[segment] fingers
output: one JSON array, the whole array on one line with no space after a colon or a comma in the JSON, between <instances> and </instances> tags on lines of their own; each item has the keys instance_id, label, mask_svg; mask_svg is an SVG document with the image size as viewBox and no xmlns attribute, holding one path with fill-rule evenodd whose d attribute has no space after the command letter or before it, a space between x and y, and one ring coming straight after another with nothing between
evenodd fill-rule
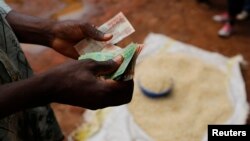
<instances>
[{"instance_id":1,"label":"fingers","mask_svg":"<svg viewBox=\"0 0 250 141\"><path fill-rule=\"evenodd\" d=\"M90 68L95 75L105 75L110 74L117 70L123 61L123 57L120 55L118 56L111 60L111 59L107 61L95 61L95 64L91 67L93 68Z\"/></svg>"},{"instance_id":2,"label":"fingers","mask_svg":"<svg viewBox=\"0 0 250 141\"><path fill-rule=\"evenodd\" d=\"M113 60L115 62L119 65L121 65L123 61L123 56L121 55L116 56Z\"/></svg>"},{"instance_id":3,"label":"fingers","mask_svg":"<svg viewBox=\"0 0 250 141\"><path fill-rule=\"evenodd\" d=\"M79 56L78 52L73 48L74 44L75 43L65 42L64 40L60 39L55 39L53 42L52 48L56 51L62 54L63 55L64 55L73 59L77 59Z\"/></svg>"},{"instance_id":4,"label":"fingers","mask_svg":"<svg viewBox=\"0 0 250 141\"><path fill-rule=\"evenodd\" d=\"M99 41L107 41L111 39L113 35L111 34L106 34L98 30L94 25L88 24L84 24L83 27L82 31L83 30L85 31L83 31L86 36Z\"/></svg>"},{"instance_id":5,"label":"fingers","mask_svg":"<svg viewBox=\"0 0 250 141\"><path fill-rule=\"evenodd\" d=\"M107 80L103 80L105 81L100 82L103 87L108 88L111 90L110 93L106 94L105 97L102 102L103 102L104 106L116 106L128 103L131 101L133 94L134 85L134 81L132 80L126 81L120 82L122 81L117 82L119 81Z\"/></svg>"}]
</instances>

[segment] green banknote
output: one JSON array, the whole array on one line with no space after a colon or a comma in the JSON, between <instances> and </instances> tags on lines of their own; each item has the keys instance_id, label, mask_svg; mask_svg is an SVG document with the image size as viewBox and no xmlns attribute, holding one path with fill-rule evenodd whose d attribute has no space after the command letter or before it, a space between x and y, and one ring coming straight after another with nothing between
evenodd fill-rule
<instances>
[{"instance_id":1,"label":"green banknote","mask_svg":"<svg viewBox=\"0 0 250 141\"><path fill-rule=\"evenodd\" d=\"M87 53L79 57L79 60L86 59L92 59L98 61L106 61L115 57L119 55L122 55L124 59L123 58L123 62L114 74L112 74L105 77L116 80L119 80L120 76L123 75L132 60L132 59L136 52L138 45L134 43L132 43L123 49L118 50L114 51L106 52L97 52Z\"/></svg>"},{"instance_id":2,"label":"green banknote","mask_svg":"<svg viewBox=\"0 0 250 141\"><path fill-rule=\"evenodd\" d=\"M106 61L110 59L113 59L115 55L114 53L104 52L95 52L91 53L86 53L86 54L79 57L79 60L88 59L92 59L96 61Z\"/></svg>"}]
</instances>

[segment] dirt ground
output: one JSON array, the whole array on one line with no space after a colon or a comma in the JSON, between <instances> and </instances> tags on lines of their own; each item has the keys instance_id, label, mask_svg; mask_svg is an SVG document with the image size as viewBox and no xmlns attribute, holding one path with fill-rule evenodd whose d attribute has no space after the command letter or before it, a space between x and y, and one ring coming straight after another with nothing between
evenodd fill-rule
<instances>
[{"instance_id":1,"label":"dirt ground","mask_svg":"<svg viewBox=\"0 0 250 141\"><path fill-rule=\"evenodd\" d=\"M212 4L210 7L203 4L199 4L194 0L113 0L85 0L83 5L88 7L80 19L91 22L97 25L100 25L117 13L121 11L125 14L135 28L136 32L120 44L122 46L132 41L141 43L150 32L161 33L183 42L191 44L209 51L218 52L226 56L231 57L241 53L246 61L250 61L250 22L248 21L238 23L235 28L235 32L233 36L226 39L218 37L217 34L218 29L223 25L212 21L212 16L225 10L226 7L225 0L218 1L214 0L211 0ZM65 7L65 2L72 1L76 3L83 2L78 0L30 0L19 0L25 3L24 4L16 3L17 0L9 0L12 6L19 11L33 15L48 18L55 18L56 11L61 10ZM42 72L54 66L62 63L68 60L68 59L48 49L43 49L39 46L39 50L34 50L32 45L23 45L26 54L32 66L36 73ZM58 104L53 104L58 119L62 128L67 136L82 120L81 116L84 110L80 108ZM248 96L248 100L250 100L250 66L246 65L242 70L246 84ZM37 8L36 4L42 5ZM32 6L27 6L30 2Z\"/></svg>"}]
</instances>

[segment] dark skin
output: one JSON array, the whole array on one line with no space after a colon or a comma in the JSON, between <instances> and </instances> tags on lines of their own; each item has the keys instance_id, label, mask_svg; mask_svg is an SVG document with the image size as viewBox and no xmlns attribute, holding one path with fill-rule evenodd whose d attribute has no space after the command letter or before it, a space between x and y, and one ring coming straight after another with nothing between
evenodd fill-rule
<instances>
[{"instance_id":1,"label":"dark skin","mask_svg":"<svg viewBox=\"0 0 250 141\"><path fill-rule=\"evenodd\" d=\"M98 76L109 74L115 71L122 62L123 58L120 55L112 60L101 62L90 60L79 61L74 60L54 68L42 74L40 74L28 79L0 86L0 118L7 116L21 110L33 107L44 105L53 102L62 103L92 109L97 109L111 106L115 106L128 103L131 100L133 91L133 80L124 82L121 82L107 79L103 79ZM73 46L81 40L85 38L90 38L102 41L106 41L112 38L112 35L102 33L93 26L89 24L81 23L78 21L69 21L57 22L33 17L21 14L14 11L11 11L6 18L20 41L26 43L38 44L50 47L64 55L72 58L76 58L79 56Z\"/></svg>"},{"instance_id":2,"label":"dark skin","mask_svg":"<svg viewBox=\"0 0 250 141\"><path fill-rule=\"evenodd\" d=\"M112 38L112 34L105 34L98 30L97 30L95 26L88 23L73 20L69 20L60 22L56 22L56 21L29 16L13 11L11 11L6 18L9 23L13 29L20 42L25 43L38 44L53 48L56 51L68 57L76 59L79 55L73 47L80 41L85 38L92 38L99 41L107 41Z\"/></svg>"}]
</instances>

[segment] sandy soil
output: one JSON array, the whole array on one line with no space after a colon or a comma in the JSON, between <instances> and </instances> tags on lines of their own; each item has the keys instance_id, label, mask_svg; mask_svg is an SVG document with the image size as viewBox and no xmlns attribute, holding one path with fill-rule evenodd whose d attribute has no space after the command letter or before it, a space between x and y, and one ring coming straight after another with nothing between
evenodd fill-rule
<instances>
[{"instance_id":1,"label":"sandy soil","mask_svg":"<svg viewBox=\"0 0 250 141\"><path fill-rule=\"evenodd\" d=\"M222 12L225 8L225 0L218 1L214 0L211 0L212 4L210 7L202 4L198 4L195 0L169 0L165 1L161 0L107 0L103 1L93 0L85 0L83 5L88 6L81 17L82 20L89 21L97 25L99 25L107 20L117 13L121 11L126 15L136 29L135 33L120 44L122 46L132 41L137 42L143 42L144 39L150 32L161 33L183 42L192 44L198 47L205 49L209 51L218 52L229 57L239 54L242 54L246 61L250 61L250 34L249 21L245 22L240 22L236 25L234 34L231 38L224 39L217 36L217 31L221 26L223 24L216 23L211 19L213 15ZM52 16L59 10L62 10L65 6L65 1L79 2L79 0L35 0L18 0L23 2L21 4L11 2L16 0L9 0L14 8L25 13L46 18L56 18ZM36 73L39 73L68 60L68 59L50 50L39 47L40 51L34 51L32 46L23 45L25 52L32 66ZM84 109L58 104L52 104L55 110L61 126L67 136L78 124L82 122L82 114ZM243 67L242 71L245 79L248 96L248 100L250 100L250 65ZM36 7L35 3L38 3L42 6ZM33 6L26 6L31 2Z\"/></svg>"}]
</instances>

